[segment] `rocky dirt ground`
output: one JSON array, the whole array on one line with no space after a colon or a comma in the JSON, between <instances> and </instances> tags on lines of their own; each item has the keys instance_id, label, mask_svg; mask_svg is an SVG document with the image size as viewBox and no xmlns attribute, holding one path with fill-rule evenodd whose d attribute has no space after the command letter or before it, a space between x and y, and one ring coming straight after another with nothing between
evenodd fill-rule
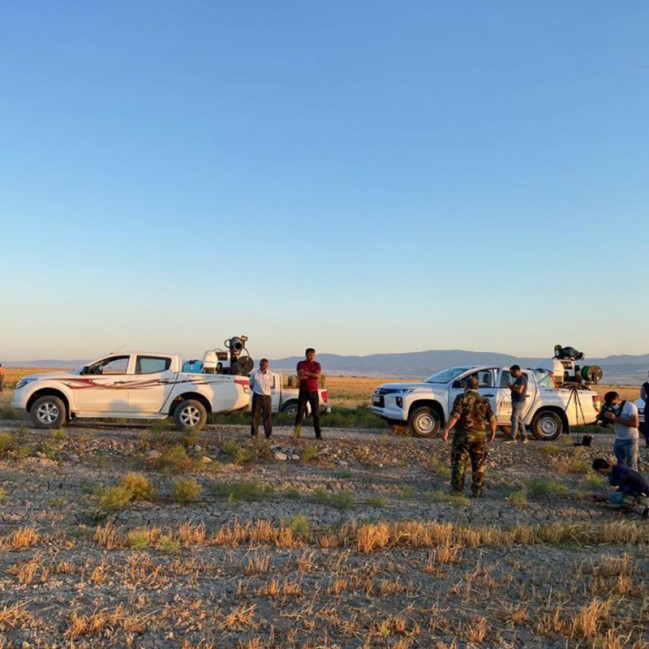
<instances>
[{"instance_id":1,"label":"rocky dirt ground","mask_svg":"<svg viewBox=\"0 0 649 649\"><path fill-rule=\"evenodd\" d=\"M396 437L382 430L325 430L325 440L316 443L309 428L301 440L293 440L288 429L276 428L272 440L251 442L244 427L213 426L193 440L160 426L72 425L61 431L35 431L21 422L3 421L0 430L0 647L236 647L240 648L473 647L649 647L647 591L649 522L581 500L582 494L603 486L588 468L594 456L611 454L612 436L597 435L591 447L573 446L575 438L510 445L499 439L489 447L487 486L482 500L449 496L449 446L440 441Z\"/></svg>"}]
</instances>

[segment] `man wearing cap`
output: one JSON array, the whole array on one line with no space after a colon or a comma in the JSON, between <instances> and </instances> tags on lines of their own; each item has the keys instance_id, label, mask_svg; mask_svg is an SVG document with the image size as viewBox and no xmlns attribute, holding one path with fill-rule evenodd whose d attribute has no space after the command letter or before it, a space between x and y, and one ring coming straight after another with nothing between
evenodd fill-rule
<instances>
[{"instance_id":1,"label":"man wearing cap","mask_svg":"<svg viewBox=\"0 0 649 649\"><path fill-rule=\"evenodd\" d=\"M443 434L443 442L448 442L449 432L455 427L451 453L452 468L451 491L457 493L463 493L467 459L470 458L472 467L472 482L471 489L474 497L481 497L484 483L487 435L486 431L488 424L491 432L490 441L495 440L497 422L488 399L480 395L477 391L479 383L477 377L472 376L466 379L464 392L455 399L452 410Z\"/></svg>"}]
</instances>

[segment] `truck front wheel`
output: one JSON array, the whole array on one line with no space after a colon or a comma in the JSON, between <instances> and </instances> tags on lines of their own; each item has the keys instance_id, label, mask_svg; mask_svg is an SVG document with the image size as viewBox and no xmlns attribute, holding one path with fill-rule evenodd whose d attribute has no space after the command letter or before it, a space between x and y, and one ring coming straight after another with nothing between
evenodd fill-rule
<instances>
[{"instance_id":1,"label":"truck front wheel","mask_svg":"<svg viewBox=\"0 0 649 649\"><path fill-rule=\"evenodd\" d=\"M538 413L534 418L532 425L532 431L535 438L544 441L550 441L556 439L560 434L563 428L563 424L560 416L556 413L552 411L546 410Z\"/></svg>"},{"instance_id":2,"label":"truck front wheel","mask_svg":"<svg viewBox=\"0 0 649 649\"><path fill-rule=\"evenodd\" d=\"M411 434L416 437L427 438L435 437L439 433L441 426L441 419L438 413L430 407L423 406L415 409L411 414L408 421L408 427Z\"/></svg>"},{"instance_id":3,"label":"truck front wheel","mask_svg":"<svg viewBox=\"0 0 649 649\"><path fill-rule=\"evenodd\" d=\"M198 401L189 399L181 402L175 409L173 415L175 425L181 431L185 431L198 432L204 428L207 420L207 413L203 404Z\"/></svg>"},{"instance_id":4,"label":"truck front wheel","mask_svg":"<svg viewBox=\"0 0 649 649\"><path fill-rule=\"evenodd\" d=\"M51 395L47 395L37 399L32 405L29 412L32 422L36 428L43 429L55 429L65 425L67 422L67 412L64 402L58 397Z\"/></svg>"}]
</instances>

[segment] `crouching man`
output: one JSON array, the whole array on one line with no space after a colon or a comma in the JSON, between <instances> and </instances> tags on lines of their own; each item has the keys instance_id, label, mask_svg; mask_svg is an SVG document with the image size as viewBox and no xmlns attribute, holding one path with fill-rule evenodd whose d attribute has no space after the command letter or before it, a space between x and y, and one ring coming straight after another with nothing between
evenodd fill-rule
<instances>
[{"instance_id":1,"label":"crouching man","mask_svg":"<svg viewBox=\"0 0 649 649\"><path fill-rule=\"evenodd\" d=\"M637 471L621 464L613 466L606 460L602 458L598 458L593 461L592 468L601 475L608 477L609 489L599 494L594 494L586 497L587 500L594 502L607 502L620 509L637 512L644 519L649 518L649 482Z\"/></svg>"},{"instance_id":2,"label":"crouching man","mask_svg":"<svg viewBox=\"0 0 649 649\"><path fill-rule=\"evenodd\" d=\"M489 400L477 393L478 379L470 376L465 382L465 391L455 399L452 410L443 434L443 440L447 443L449 432L457 425L453 438L451 455L452 467L451 492L462 493L464 488L465 470L467 460L470 456L472 468L472 495L477 498L482 496L485 472L487 433L487 424L491 431L490 442L495 439L497 424Z\"/></svg>"}]
</instances>

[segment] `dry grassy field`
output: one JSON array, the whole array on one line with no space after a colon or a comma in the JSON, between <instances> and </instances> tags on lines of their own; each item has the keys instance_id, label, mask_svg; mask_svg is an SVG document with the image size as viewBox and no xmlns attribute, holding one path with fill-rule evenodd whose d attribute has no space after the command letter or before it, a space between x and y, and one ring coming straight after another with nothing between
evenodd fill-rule
<instances>
[{"instance_id":1,"label":"dry grassy field","mask_svg":"<svg viewBox=\"0 0 649 649\"><path fill-rule=\"evenodd\" d=\"M624 515L582 498L605 485L589 468L594 456L610 456L613 438L605 432L596 436L591 447L574 446L570 435L551 443L502 444L500 438L489 447L485 493L481 500L449 494L450 448L440 440L420 440L390 435L389 430L328 429L325 418L324 440L292 439L290 427L276 426L272 440L250 441L247 427L214 425L198 436L181 435L161 421L151 425L74 424L62 430L36 431L20 420L0 420L0 648L109 647L276 649L501 649L539 648L645 649L649 644L649 524L634 513ZM385 378L327 377L334 408L369 404L370 394ZM9 388L0 400L5 413L12 394Z\"/></svg>"}]
</instances>

